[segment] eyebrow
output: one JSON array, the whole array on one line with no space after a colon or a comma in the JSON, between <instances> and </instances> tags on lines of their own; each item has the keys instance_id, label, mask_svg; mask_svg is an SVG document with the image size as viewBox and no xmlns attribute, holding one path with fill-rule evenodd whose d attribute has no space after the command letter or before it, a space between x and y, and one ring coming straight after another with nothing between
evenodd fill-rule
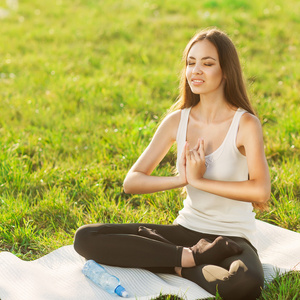
<instances>
[{"instance_id":1,"label":"eyebrow","mask_svg":"<svg viewBox=\"0 0 300 300\"><path fill-rule=\"evenodd\" d=\"M208 56L205 57L201 58L201 60L204 60L211 59L215 61L217 60L212 57ZM192 59L196 60L197 59L191 56L190 56L186 59Z\"/></svg>"}]
</instances>

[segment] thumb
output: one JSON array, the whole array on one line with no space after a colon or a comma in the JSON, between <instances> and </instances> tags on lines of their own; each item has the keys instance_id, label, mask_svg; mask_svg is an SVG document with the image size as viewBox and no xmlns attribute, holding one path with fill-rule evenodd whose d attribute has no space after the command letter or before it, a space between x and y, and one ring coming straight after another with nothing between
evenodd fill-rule
<instances>
[{"instance_id":1,"label":"thumb","mask_svg":"<svg viewBox=\"0 0 300 300\"><path fill-rule=\"evenodd\" d=\"M185 147L185 153L186 159L189 158L189 146L188 142L186 142Z\"/></svg>"},{"instance_id":2,"label":"thumb","mask_svg":"<svg viewBox=\"0 0 300 300\"><path fill-rule=\"evenodd\" d=\"M200 143L199 152L201 160L204 160L205 161L204 145L204 139L201 139Z\"/></svg>"},{"instance_id":3,"label":"thumb","mask_svg":"<svg viewBox=\"0 0 300 300\"><path fill-rule=\"evenodd\" d=\"M187 149L186 151L187 147L187 141L184 146L183 150L181 154L181 159L185 160L186 159L186 155Z\"/></svg>"},{"instance_id":4,"label":"thumb","mask_svg":"<svg viewBox=\"0 0 300 300\"><path fill-rule=\"evenodd\" d=\"M201 140L202 139L198 138L197 144L194 148L194 150L199 151Z\"/></svg>"}]
</instances>

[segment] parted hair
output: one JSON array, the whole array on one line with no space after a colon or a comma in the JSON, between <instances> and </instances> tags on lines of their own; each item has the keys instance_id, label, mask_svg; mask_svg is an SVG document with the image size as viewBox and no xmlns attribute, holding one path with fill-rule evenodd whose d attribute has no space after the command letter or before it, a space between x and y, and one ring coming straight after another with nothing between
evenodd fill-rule
<instances>
[{"instance_id":1,"label":"parted hair","mask_svg":"<svg viewBox=\"0 0 300 300\"><path fill-rule=\"evenodd\" d=\"M186 78L187 58L190 50L193 45L199 41L207 40L214 45L218 53L220 64L225 81L224 90L225 99L228 103L237 108L240 107L244 109L250 113L255 114L247 94L240 62L236 48L227 34L215 28L209 28L201 31L194 35L187 45L183 53L183 62L184 66L181 73L180 86L180 92L179 99L175 105L176 110L195 106L200 100L200 95L194 94L191 90Z\"/></svg>"}]
</instances>

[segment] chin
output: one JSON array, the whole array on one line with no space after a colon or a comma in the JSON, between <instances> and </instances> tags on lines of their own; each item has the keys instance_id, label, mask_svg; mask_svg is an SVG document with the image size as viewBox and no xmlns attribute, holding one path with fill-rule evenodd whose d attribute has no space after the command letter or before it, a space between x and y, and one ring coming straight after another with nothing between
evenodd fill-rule
<instances>
[{"instance_id":1,"label":"chin","mask_svg":"<svg viewBox=\"0 0 300 300\"><path fill-rule=\"evenodd\" d=\"M199 95L204 93L204 90L202 90L198 88L195 88L191 89L192 93Z\"/></svg>"}]
</instances>

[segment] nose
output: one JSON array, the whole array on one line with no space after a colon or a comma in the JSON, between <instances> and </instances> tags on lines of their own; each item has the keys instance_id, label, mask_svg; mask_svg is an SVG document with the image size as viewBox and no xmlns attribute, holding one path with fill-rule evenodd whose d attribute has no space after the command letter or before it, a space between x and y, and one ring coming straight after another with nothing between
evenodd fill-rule
<instances>
[{"instance_id":1,"label":"nose","mask_svg":"<svg viewBox=\"0 0 300 300\"><path fill-rule=\"evenodd\" d=\"M202 74L203 73L202 69L200 65L195 64L195 65L192 71L193 74Z\"/></svg>"}]
</instances>

